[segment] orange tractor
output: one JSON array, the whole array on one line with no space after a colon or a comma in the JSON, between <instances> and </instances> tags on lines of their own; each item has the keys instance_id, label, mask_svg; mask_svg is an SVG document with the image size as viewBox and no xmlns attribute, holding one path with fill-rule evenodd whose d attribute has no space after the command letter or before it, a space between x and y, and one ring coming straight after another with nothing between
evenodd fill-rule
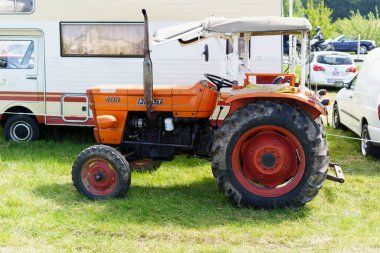
<instances>
[{"instance_id":1,"label":"orange tractor","mask_svg":"<svg viewBox=\"0 0 380 253\"><path fill-rule=\"evenodd\" d=\"M326 179L329 166L329 160L325 129L320 116L328 113L319 96L305 87L306 41L312 25L305 19L273 17L263 18L245 18L229 19L212 17L202 21L158 30L154 36L155 43L162 43L176 39L183 44L190 44L206 38L228 39L233 47L232 57L239 58L238 51L239 38L243 38L247 46L252 35L295 34L302 36L300 84L295 85L295 73L261 74L249 73L249 51L246 47L240 63L235 65L236 69L243 65L245 70L245 79L243 84L214 75L204 74L207 79L190 86L161 86L153 88L152 64L150 58L148 24L146 13L144 9L145 27L144 87L136 86L95 87L87 90L95 123L94 133L98 143L106 144L89 147L80 153L73 165L72 174L74 185L78 191L91 199L103 199L124 196L129 188L131 180L131 169L155 169L164 161L172 160L179 153L212 160L212 172L221 191L238 207L247 206L264 208L283 207L297 208L304 205L315 197ZM217 106L218 101L230 107L224 120L211 120L210 118ZM336 175L327 177L336 181L343 181L343 174L335 164Z\"/></svg>"}]
</instances>

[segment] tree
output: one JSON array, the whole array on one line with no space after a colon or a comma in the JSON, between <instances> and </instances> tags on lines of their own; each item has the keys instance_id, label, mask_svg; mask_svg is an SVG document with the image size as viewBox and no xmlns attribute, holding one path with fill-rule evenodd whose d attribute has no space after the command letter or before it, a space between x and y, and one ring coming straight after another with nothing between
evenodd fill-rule
<instances>
[{"instance_id":1,"label":"tree","mask_svg":"<svg viewBox=\"0 0 380 253\"><path fill-rule=\"evenodd\" d=\"M336 28L336 35L344 34L344 35L353 37L357 38L359 33L361 35L361 39L371 40L375 40L378 46L380 43L380 18L378 9L376 8L374 13L370 12L367 16L361 15L360 11L351 12L351 18L345 18L341 21L340 19L335 22Z\"/></svg>"},{"instance_id":2,"label":"tree","mask_svg":"<svg viewBox=\"0 0 380 253\"><path fill-rule=\"evenodd\" d=\"M332 16L333 11L324 4L324 0L319 1L316 5L313 0L308 0L305 11L306 16L311 23L313 27L320 26L325 38L329 38L332 34L334 30L334 26L332 23L331 14ZM313 36L315 34L315 30L313 30L312 32Z\"/></svg>"},{"instance_id":3,"label":"tree","mask_svg":"<svg viewBox=\"0 0 380 253\"><path fill-rule=\"evenodd\" d=\"M293 16L296 17L304 17L304 8L302 3L301 0L293 0ZM289 15L289 0L283 0L283 13L285 17L288 17Z\"/></svg>"},{"instance_id":4,"label":"tree","mask_svg":"<svg viewBox=\"0 0 380 253\"><path fill-rule=\"evenodd\" d=\"M332 15L332 20L334 21L340 18L340 19L349 18L351 14L351 11L354 11L359 10L362 15L368 15L369 13L370 12L375 13L375 11L376 7L380 9L380 0L325 0L325 5L332 9L334 11ZM306 6L309 0L301 0L303 6ZM314 4L318 4L319 0L314 0Z\"/></svg>"}]
</instances>

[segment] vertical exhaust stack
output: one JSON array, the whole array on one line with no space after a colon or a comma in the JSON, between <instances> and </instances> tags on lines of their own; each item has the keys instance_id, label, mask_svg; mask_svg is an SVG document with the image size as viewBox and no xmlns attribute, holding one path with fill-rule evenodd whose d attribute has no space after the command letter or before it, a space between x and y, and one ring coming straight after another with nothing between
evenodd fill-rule
<instances>
[{"instance_id":1,"label":"vertical exhaust stack","mask_svg":"<svg viewBox=\"0 0 380 253\"><path fill-rule=\"evenodd\" d=\"M147 110L147 115L150 120L151 118L152 112L153 90L153 79L152 62L150 56L149 39L149 35L148 20L147 13L145 9L141 9L144 16L145 31L144 46L144 55L143 70L144 94L144 98Z\"/></svg>"}]
</instances>

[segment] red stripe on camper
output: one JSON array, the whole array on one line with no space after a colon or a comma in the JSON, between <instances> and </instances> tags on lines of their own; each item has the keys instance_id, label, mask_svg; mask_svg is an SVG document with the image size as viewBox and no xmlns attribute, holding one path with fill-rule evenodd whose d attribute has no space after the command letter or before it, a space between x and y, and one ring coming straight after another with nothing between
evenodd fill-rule
<instances>
[{"instance_id":1,"label":"red stripe on camper","mask_svg":"<svg viewBox=\"0 0 380 253\"><path fill-rule=\"evenodd\" d=\"M25 92L0 92L0 100L27 101L44 101L44 97L43 93ZM86 102L86 98L84 97L79 97L64 93L57 94L47 93L46 96L46 101L49 102L61 102L62 97L57 97L57 95L65 95L64 102Z\"/></svg>"}]
</instances>

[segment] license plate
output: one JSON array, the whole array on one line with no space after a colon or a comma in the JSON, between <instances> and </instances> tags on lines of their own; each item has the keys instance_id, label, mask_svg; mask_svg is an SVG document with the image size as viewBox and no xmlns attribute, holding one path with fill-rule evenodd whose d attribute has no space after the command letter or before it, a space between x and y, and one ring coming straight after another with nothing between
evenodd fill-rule
<instances>
[{"instance_id":1,"label":"license plate","mask_svg":"<svg viewBox=\"0 0 380 253\"><path fill-rule=\"evenodd\" d=\"M337 81L343 81L340 79L327 79L327 82L330 83L335 83Z\"/></svg>"}]
</instances>

